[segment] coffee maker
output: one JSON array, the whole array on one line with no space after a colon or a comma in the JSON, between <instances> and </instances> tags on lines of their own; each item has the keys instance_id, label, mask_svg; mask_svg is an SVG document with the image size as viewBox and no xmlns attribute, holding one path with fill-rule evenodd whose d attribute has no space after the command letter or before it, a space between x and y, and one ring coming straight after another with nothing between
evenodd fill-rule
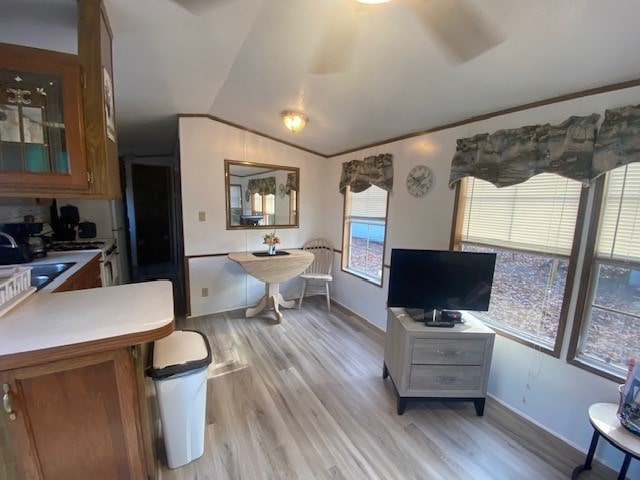
<instances>
[{"instance_id":1,"label":"coffee maker","mask_svg":"<svg viewBox=\"0 0 640 480\"><path fill-rule=\"evenodd\" d=\"M26 251L29 258L25 260L27 262L33 259L47 256L46 243L42 235L43 227L43 223L39 222L22 222L20 223L8 223L4 225L3 230L12 237L18 245L26 246Z\"/></svg>"}]
</instances>

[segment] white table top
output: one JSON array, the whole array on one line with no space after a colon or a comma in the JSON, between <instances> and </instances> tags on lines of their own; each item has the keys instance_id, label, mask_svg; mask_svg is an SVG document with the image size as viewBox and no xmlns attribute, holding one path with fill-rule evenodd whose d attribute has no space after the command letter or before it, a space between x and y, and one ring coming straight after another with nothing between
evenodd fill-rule
<instances>
[{"instance_id":1,"label":"white table top","mask_svg":"<svg viewBox=\"0 0 640 480\"><path fill-rule=\"evenodd\" d=\"M285 255L263 256L259 257L250 252L233 252L228 255L229 259L238 263L250 274L256 278L266 283L277 283L286 281L300 274L310 265L315 256L310 252L298 249L285 249L290 255Z\"/></svg>"},{"instance_id":2,"label":"white table top","mask_svg":"<svg viewBox=\"0 0 640 480\"><path fill-rule=\"evenodd\" d=\"M640 436L633 434L623 427L616 415L618 405L613 403L597 403L590 406L588 413L592 424L601 434L615 445L637 457L640 456Z\"/></svg>"}]
</instances>

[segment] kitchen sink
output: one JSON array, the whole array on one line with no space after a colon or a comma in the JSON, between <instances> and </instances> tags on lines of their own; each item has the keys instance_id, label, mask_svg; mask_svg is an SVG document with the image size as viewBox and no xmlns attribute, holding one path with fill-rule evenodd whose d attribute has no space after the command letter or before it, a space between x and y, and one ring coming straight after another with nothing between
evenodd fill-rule
<instances>
[{"instance_id":1,"label":"kitchen sink","mask_svg":"<svg viewBox=\"0 0 640 480\"><path fill-rule=\"evenodd\" d=\"M50 283L56 278L75 264L73 261L69 263L36 264L31 266L31 285L36 287L38 291Z\"/></svg>"}]
</instances>

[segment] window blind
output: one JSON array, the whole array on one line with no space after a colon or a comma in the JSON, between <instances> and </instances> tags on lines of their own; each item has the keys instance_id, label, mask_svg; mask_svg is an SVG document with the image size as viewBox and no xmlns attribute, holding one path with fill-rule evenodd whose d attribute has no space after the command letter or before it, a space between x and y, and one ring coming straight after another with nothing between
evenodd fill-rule
<instances>
[{"instance_id":1,"label":"window blind","mask_svg":"<svg viewBox=\"0 0 640 480\"><path fill-rule=\"evenodd\" d=\"M569 255L571 251L575 225L581 191L582 183L552 174L540 174L523 183L499 189L488 182L474 178L468 178L466 184L466 196L462 235L462 241L556 254Z\"/></svg>"},{"instance_id":2,"label":"window blind","mask_svg":"<svg viewBox=\"0 0 640 480\"><path fill-rule=\"evenodd\" d=\"M351 197L350 210L347 215L350 217L363 217L381 219L385 219L386 215L387 199L387 192L379 187L373 185L364 191L359 193L355 193L351 192Z\"/></svg>"},{"instance_id":3,"label":"window blind","mask_svg":"<svg viewBox=\"0 0 640 480\"><path fill-rule=\"evenodd\" d=\"M271 194L270 194L265 197L266 206L266 213L269 214L275 214L275 195Z\"/></svg>"},{"instance_id":4,"label":"window blind","mask_svg":"<svg viewBox=\"0 0 640 480\"><path fill-rule=\"evenodd\" d=\"M596 249L598 258L622 260L626 261L630 260L640 262L640 163L633 163L613 170L608 173L600 224L599 236Z\"/></svg>"}]
</instances>

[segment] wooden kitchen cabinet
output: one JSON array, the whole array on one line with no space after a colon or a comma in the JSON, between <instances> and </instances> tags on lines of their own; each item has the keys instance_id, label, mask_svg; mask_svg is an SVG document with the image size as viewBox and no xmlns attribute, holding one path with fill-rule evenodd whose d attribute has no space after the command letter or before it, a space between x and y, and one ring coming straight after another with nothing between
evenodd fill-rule
<instances>
[{"instance_id":1,"label":"wooden kitchen cabinet","mask_svg":"<svg viewBox=\"0 0 640 480\"><path fill-rule=\"evenodd\" d=\"M100 271L100 255L97 255L85 265L77 272L60 286L53 291L55 292L61 292L101 287L102 285Z\"/></svg>"},{"instance_id":2,"label":"wooden kitchen cabinet","mask_svg":"<svg viewBox=\"0 0 640 480\"><path fill-rule=\"evenodd\" d=\"M0 457L5 460L0 472L8 479L54 479L77 480L146 479L147 475L142 439L135 371L131 347L0 372L0 383L6 396L1 424L4 438L0 437Z\"/></svg>"},{"instance_id":3,"label":"wooden kitchen cabinet","mask_svg":"<svg viewBox=\"0 0 640 480\"><path fill-rule=\"evenodd\" d=\"M78 0L78 57L85 75L83 94L85 140L90 178L89 197L114 199L121 198L118 148L115 127L115 116L113 96L113 80L112 33L102 0Z\"/></svg>"},{"instance_id":4,"label":"wooden kitchen cabinet","mask_svg":"<svg viewBox=\"0 0 640 480\"><path fill-rule=\"evenodd\" d=\"M0 194L7 196L52 196L66 193L76 195L86 192L88 188L81 89L81 69L77 56L62 53L0 43Z\"/></svg>"}]
</instances>

